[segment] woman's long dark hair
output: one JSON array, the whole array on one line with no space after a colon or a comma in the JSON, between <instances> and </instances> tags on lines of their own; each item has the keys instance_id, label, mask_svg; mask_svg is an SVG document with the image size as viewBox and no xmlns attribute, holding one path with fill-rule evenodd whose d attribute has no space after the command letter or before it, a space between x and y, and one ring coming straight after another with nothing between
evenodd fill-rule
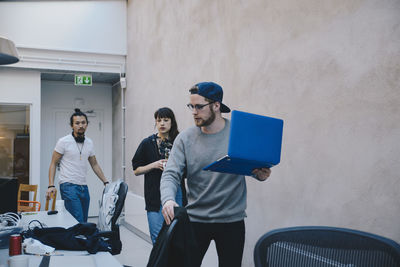
<instances>
[{"instance_id":1,"label":"woman's long dark hair","mask_svg":"<svg viewBox=\"0 0 400 267\"><path fill-rule=\"evenodd\" d=\"M169 140L173 143L176 137L179 133L177 124L174 113L173 112L170 108L166 107L162 107L155 111L154 115L154 119L156 120L159 118L170 118L171 120L171 128L168 134L169 134Z\"/></svg>"}]
</instances>

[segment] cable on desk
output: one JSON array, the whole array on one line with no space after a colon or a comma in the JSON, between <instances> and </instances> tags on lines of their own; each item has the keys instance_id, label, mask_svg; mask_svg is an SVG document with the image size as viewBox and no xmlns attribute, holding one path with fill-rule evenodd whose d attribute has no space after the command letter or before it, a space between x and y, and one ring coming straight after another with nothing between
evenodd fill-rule
<instances>
[{"instance_id":1,"label":"cable on desk","mask_svg":"<svg viewBox=\"0 0 400 267\"><path fill-rule=\"evenodd\" d=\"M40 228L44 229L43 228L46 226L43 222L42 224L39 220L33 220L29 222L28 226L28 230L32 230L37 227ZM32 223L36 223L39 225L34 225L31 229L31 224L34 224Z\"/></svg>"}]
</instances>

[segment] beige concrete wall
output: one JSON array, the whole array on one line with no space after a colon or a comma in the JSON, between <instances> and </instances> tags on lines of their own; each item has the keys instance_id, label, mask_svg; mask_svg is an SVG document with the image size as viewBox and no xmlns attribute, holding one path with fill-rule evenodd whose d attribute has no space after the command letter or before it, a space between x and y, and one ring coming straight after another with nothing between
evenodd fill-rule
<instances>
[{"instance_id":1,"label":"beige concrete wall","mask_svg":"<svg viewBox=\"0 0 400 267\"><path fill-rule=\"evenodd\" d=\"M123 163L122 154L122 101L121 96L122 90L119 83L112 87L112 137L113 135L112 142L113 151L112 166L112 179L115 180L123 178L123 171L122 167Z\"/></svg>"},{"instance_id":2,"label":"beige concrete wall","mask_svg":"<svg viewBox=\"0 0 400 267\"><path fill-rule=\"evenodd\" d=\"M271 179L263 184L248 177L248 210L246 244L243 266L252 266L252 253L256 240L265 232L274 228L302 225L326 225L353 228L383 235L400 242L400 141L400 0L340 0L336 1L298 0L269 1L261 0L175 1L128 1L127 123L127 176L132 192L143 194L143 177L134 177L129 162L140 141L154 131L153 111L160 106L170 106L176 113L180 130L192 124L191 114L184 105L188 102L188 90L195 82L214 81L223 85L226 104L232 108L282 118L285 122L281 165L273 168Z\"/></svg>"}]
</instances>

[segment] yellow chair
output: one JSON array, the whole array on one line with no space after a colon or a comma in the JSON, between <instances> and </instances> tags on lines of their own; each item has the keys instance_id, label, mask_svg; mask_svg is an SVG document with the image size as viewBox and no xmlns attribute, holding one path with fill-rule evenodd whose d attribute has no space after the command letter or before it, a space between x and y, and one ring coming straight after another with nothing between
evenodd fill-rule
<instances>
[{"instance_id":1,"label":"yellow chair","mask_svg":"<svg viewBox=\"0 0 400 267\"><path fill-rule=\"evenodd\" d=\"M54 194L51 194L49 199L46 198L45 209L47 211L48 211L49 205L50 200L52 200L51 210L54 211L55 209L56 201L57 191L54 191Z\"/></svg>"},{"instance_id":2,"label":"yellow chair","mask_svg":"<svg viewBox=\"0 0 400 267\"><path fill-rule=\"evenodd\" d=\"M38 184L37 185L20 184L18 192L17 201L17 208L18 212L22 212L39 211L41 206L40 202L36 201ZM26 200L22 200L21 197L21 193L23 192L34 192L34 194L33 201Z\"/></svg>"}]
</instances>

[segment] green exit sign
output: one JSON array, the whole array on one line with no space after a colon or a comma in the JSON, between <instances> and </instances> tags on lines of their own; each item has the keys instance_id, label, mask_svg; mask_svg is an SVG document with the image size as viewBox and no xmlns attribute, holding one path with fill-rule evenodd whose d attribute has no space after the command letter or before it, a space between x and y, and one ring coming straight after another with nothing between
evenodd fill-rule
<instances>
[{"instance_id":1,"label":"green exit sign","mask_svg":"<svg viewBox=\"0 0 400 267\"><path fill-rule=\"evenodd\" d=\"M90 74L76 74L75 77L75 85L80 86L92 86L92 75Z\"/></svg>"}]
</instances>

